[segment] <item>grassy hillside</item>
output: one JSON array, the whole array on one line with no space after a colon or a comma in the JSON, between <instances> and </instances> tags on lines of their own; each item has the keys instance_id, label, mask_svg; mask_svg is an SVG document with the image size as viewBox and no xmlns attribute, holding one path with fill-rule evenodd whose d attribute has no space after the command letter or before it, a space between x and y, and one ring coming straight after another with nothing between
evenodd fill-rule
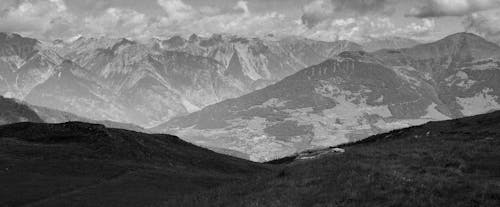
<instances>
[{"instance_id":1,"label":"grassy hillside","mask_svg":"<svg viewBox=\"0 0 500 207\"><path fill-rule=\"evenodd\" d=\"M243 184L227 185L208 191L170 200L161 206L500 206L500 111L489 114L456 120L429 123L422 126L399 130L371 137L359 142L341 146L346 153L336 153L325 150L314 159L300 160L300 156L290 157L273 163L284 163L276 165L277 171L271 176L261 180L252 180Z\"/></svg>"},{"instance_id":2,"label":"grassy hillside","mask_svg":"<svg viewBox=\"0 0 500 207\"><path fill-rule=\"evenodd\" d=\"M207 190L228 183L239 183L270 171L263 165L215 153L195 146L169 135L144 134L120 129L107 128L102 125L77 122L70 122L61 124L22 123L0 126L0 206L148 206L160 204L167 200L184 194Z\"/></svg>"}]
</instances>

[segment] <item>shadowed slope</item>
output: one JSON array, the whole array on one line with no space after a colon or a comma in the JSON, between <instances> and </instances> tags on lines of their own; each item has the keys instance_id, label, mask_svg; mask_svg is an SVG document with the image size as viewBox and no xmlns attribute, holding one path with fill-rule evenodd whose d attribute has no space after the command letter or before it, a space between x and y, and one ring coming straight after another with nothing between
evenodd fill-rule
<instances>
[{"instance_id":1,"label":"shadowed slope","mask_svg":"<svg viewBox=\"0 0 500 207\"><path fill-rule=\"evenodd\" d=\"M0 125L4 124L27 121L34 122L43 122L43 121L38 115L35 111L34 111L28 106L19 102L14 99L10 99L0 96L0 108L3 110L0 110Z\"/></svg>"},{"instance_id":2,"label":"shadowed slope","mask_svg":"<svg viewBox=\"0 0 500 207\"><path fill-rule=\"evenodd\" d=\"M267 170L265 166L236 158L218 154L185 142L174 136L146 134L119 129L107 128L102 125L79 122L70 122L61 124L22 123L0 126L0 180L3 186L0 190L0 205L21 206L27 204L31 206L79 206L84 204L88 206L147 206L161 203L171 197L189 192L194 192L215 187L223 183L239 182Z\"/></svg>"}]
</instances>

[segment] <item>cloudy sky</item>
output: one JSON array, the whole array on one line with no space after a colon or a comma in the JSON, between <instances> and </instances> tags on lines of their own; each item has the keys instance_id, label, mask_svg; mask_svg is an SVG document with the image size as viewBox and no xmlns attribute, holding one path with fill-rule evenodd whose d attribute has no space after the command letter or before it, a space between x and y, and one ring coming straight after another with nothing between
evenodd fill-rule
<instances>
[{"instance_id":1,"label":"cloudy sky","mask_svg":"<svg viewBox=\"0 0 500 207\"><path fill-rule=\"evenodd\" d=\"M475 32L495 41L500 39L500 0L245 0L97 0L0 0L0 32L14 32L46 40L59 39L69 39L80 36L95 36L126 37L136 39L156 37L166 37L177 34L186 36L195 33L206 36L215 33L228 33L249 36L260 36L268 34L281 35L294 35L328 41L342 39L362 41L371 37L396 36L412 38L426 41L440 38L453 33L467 31Z\"/></svg>"}]
</instances>

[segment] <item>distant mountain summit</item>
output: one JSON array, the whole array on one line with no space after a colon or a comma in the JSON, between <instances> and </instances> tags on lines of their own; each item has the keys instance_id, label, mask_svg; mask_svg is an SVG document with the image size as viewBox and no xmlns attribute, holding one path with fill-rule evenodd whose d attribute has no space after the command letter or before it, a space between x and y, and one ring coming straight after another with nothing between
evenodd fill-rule
<instances>
[{"instance_id":1,"label":"distant mountain summit","mask_svg":"<svg viewBox=\"0 0 500 207\"><path fill-rule=\"evenodd\" d=\"M358 140L377 133L436 120L441 120L484 113L500 108L500 63L498 59L500 47L475 35L467 33L459 33L435 42L402 49L387 49L369 53L361 51L344 52L320 64L304 69L272 85L236 99L230 99L185 116L177 117L154 129L160 131L174 133L190 141L207 146L217 146L247 153L252 160L264 161L307 149L325 147Z\"/></svg>"}]
</instances>

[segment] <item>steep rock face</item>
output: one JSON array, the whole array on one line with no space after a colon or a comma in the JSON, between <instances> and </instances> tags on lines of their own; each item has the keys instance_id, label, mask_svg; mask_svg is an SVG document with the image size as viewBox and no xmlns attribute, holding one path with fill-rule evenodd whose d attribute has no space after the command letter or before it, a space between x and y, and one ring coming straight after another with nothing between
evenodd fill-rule
<instances>
[{"instance_id":1,"label":"steep rock face","mask_svg":"<svg viewBox=\"0 0 500 207\"><path fill-rule=\"evenodd\" d=\"M362 47L349 41L327 42L315 41L302 38L291 37L282 39L270 39L248 38L230 35L225 35L215 34L208 38L199 37L193 34L187 41L181 37L175 36L162 42L162 48L168 50L183 51L192 54L211 58L221 63L230 76L249 85L258 88L270 83L275 82L304 68L311 65L317 64L341 52L351 50L358 50Z\"/></svg>"},{"instance_id":2,"label":"steep rock face","mask_svg":"<svg viewBox=\"0 0 500 207\"><path fill-rule=\"evenodd\" d=\"M22 98L28 94L32 88L48 79L52 74L56 66L62 62L62 60L58 54L51 50L45 49L45 44L34 39L22 37L16 34L0 33L0 93L11 97Z\"/></svg>"},{"instance_id":3,"label":"steep rock face","mask_svg":"<svg viewBox=\"0 0 500 207\"><path fill-rule=\"evenodd\" d=\"M343 52L336 58L303 70L275 84L236 99L227 100L184 117L175 118L155 129L175 133L195 143L210 146L217 146L247 153L252 160L263 161L311 148L327 146L358 140L372 134L396 128L422 123L428 121L448 118L446 109L434 93L429 85L423 82L417 84L409 82L407 76L381 64L373 57L363 52Z\"/></svg>"},{"instance_id":4,"label":"steep rock face","mask_svg":"<svg viewBox=\"0 0 500 207\"><path fill-rule=\"evenodd\" d=\"M99 120L118 120L126 115L120 108L111 101L113 97L111 92L99 86L97 82L93 81L89 78L90 74L82 68L69 61L66 61L56 68L54 73L49 79L33 88L25 98L26 101L32 104L72 112Z\"/></svg>"},{"instance_id":5,"label":"steep rock face","mask_svg":"<svg viewBox=\"0 0 500 207\"><path fill-rule=\"evenodd\" d=\"M69 111L79 115L98 120L109 120L139 124L145 126L151 126L165 121L174 116L198 110L202 107L228 98L235 97L251 90L245 85L224 75L224 71L218 62L209 58L191 55L183 52L155 50L144 45L126 39L82 38L70 43L58 42L51 45L17 35L5 35L1 41L4 45L0 64L2 68L0 75L0 89L3 95L11 97L16 97L37 105Z\"/></svg>"},{"instance_id":6,"label":"steep rock face","mask_svg":"<svg viewBox=\"0 0 500 207\"><path fill-rule=\"evenodd\" d=\"M93 52L83 53L74 57L90 75L87 79L95 82L104 90L108 90L111 95L103 97L110 99L110 103L116 104L119 110L112 113L118 115L111 120L122 120L146 126L154 125L175 116L198 110L202 107L229 97L234 97L241 94L249 89L223 76L220 64L216 61L205 57L195 56L184 52L170 51L158 51L141 44L124 39L107 48L97 48Z\"/></svg>"}]
</instances>

